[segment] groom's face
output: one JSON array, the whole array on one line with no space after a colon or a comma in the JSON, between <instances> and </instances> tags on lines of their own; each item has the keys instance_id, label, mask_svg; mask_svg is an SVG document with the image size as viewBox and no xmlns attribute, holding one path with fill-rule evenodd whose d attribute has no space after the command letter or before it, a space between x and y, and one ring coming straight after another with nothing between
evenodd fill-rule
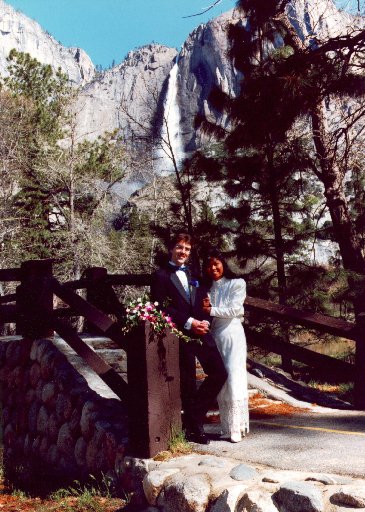
<instances>
[{"instance_id":1,"label":"groom's face","mask_svg":"<svg viewBox=\"0 0 365 512\"><path fill-rule=\"evenodd\" d=\"M191 246L190 244L183 241L180 241L173 247L171 255L171 260L175 265L180 266L185 264L188 259L190 255L191 250Z\"/></svg>"}]
</instances>

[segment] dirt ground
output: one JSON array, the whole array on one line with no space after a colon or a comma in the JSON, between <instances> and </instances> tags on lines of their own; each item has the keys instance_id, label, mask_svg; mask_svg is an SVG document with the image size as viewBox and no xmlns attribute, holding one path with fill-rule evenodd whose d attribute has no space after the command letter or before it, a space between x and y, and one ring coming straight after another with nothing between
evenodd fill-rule
<instances>
[{"instance_id":1,"label":"dirt ground","mask_svg":"<svg viewBox=\"0 0 365 512\"><path fill-rule=\"evenodd\" d=\"M5 494L0 494L0 510L4 512L90 512L122 512L125 508L125 502L119 499L103 498L95 498L86 503L77 498L64 498L59 501L49 500L45 500L38 498L28 498Z\"/></svg>"}]
</instances>

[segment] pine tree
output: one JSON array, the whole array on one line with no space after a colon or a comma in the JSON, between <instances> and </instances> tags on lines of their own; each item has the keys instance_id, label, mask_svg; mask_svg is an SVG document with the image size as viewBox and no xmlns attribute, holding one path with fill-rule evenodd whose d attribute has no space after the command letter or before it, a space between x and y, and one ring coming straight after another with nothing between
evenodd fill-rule
<instances>
[{"instance_id":1,"label":"pine tree","mask_svg":"<svg viewBox=\"0 0 365 512\"><path fill-rule=\"evenodd\" d=\"M305 240L313 236L315 231L308 206L301 197L303 188L309 189L308 173L310 166L305 138L295 134L285 139L286 131L281 125L276 123L274 109L270 92L271 85L271 64L286 54L286 49L281 49L265 56L266 43L261 31L255 33L255 24L250 25L250 31L239 29L240 41L245 40L245 52L240 52L240 70L244 72L244 80L241 92L237 98L230 98L218 91L211 98L214 106L218 109L224 109L229 115L232 124L227 131L203 121L202 125L204 130L224 139L225 154L218 160L216 154L211 158L198 158L196 168L205 169L207 178L224 180L226 190L232 199L232 204L222 212L222 217L231 221L231 231L234 235L237 255L244 263L251 258L268 259L276 261L277 292L281 303L287 302L286 267L290 260L294 263L293 254L305 251ZM237 34L235 34L234 44L237 45Z\"/></svg>"},{"instance_id":2,"label":"pine tree","mask_svg":"<svg viewBox=\"0 0 365 512\"><path fill-rule=\"evenodd\" d=\"M59 262L64 278L79 278L83 267L91 265L104 265L110 257L110 247L107 241L114 207L110 198L114 187L124 177L125 147L118 133L106 133L93 141L85 140L78 131L76 104L77 90L71 88L66 78L60 71L54 72L50 66L43 65L26 54L19 53L14 50L9 55L9 77L3 79L3 94L10 95L15 110L12 114L15 120L17 116L23 120L22 128L19 132L20 143L15 145L13 136L12 146L17 148L15 159L18 171L16 179L17 192L11 196L12 212L21 225L16 235L9 239L8 249L16 260L39 258L52 258Z\"/></svg>"},{"instance_id":3,"label":"pine tree","mask_svg":"<svg viewBox=\"0 0 365 512\"><path fill-rule=\"evenodd\" d=\"M8 65L9 76L3 79L3 87L12 94L14 98L23 98L28 102L22 104L23 112L28 120L28 132L23 134L24 138L22 145L23 151L19 157L21 161L21 175L19 181L19 191L14 197L14 208L22 224L22 230L17 240L19 259L46 258L51 256L50 248L52 235L50 227L50 217L52 213L52 205L50 192L43 183L41 169L47 168L47 163L54 153L58 151L56 144L62 133L62 114L69 92L66 76L62 74L60 70L54 74L50 66L41 64L29 55L12 50L8 58Z\"/></svg>"},{"instance_id":4,"label":"pine tree","mask_svg":"<svg viewBox=\"0 0 365 512\"><path fill-rule=\"evenodd\" d=\"M321 42L313 36L307 47L296 33L287 13L288 0L241 0L238 4L250 23L233 25L230 29L232 44L231 54L237 69L243 73L242 89L237 98L230 98L218 91L212 98L213 105L227 112L232 122L228 136L221 127L206 126L207 131L223 136L227 150L235 157L240 152L253 148L265 156L266 180L271 197L278 262L279 289L285 289L285 276L282 251L286 241L283 235L278 200L282 185L275 169L275 154L288 144L288 135L298 121L308 115L310 119L312 146L308 155L311 159L307 166L323 184L324 197L332 219L332 231L339 245L345 269L349 271L350 285L354 286L353 275L364 276L364 263L358 234L352 220L344 188L348 150L342 152L343 160L339 161L341 144L348 148L350 137L349 129L362 115L362 108L356 109L357 118L353 117L332 133L326 128L325 100L346 95L358 96L364 93L364 76L356 70L362 59L359 53L364 48L365 30ZM291 172L297 172L294 165ZM262 159L259 166L262 170Z\"/></svg>"},{"instance_id":5,"label":"pine tree","mask_svg":"<svg viewBox=\"0 0 365 512\"><path fill-rule=\"evenodd\" d=\"M355 309L359 312L364 310L365 303L362 297L365 272L365 262L362 252L359 234L352 219L344 185L348 170L346 157L339 159L341 145L348 148L351 137L349 128L356 123L349 116L346 123L331 132L328 127L325 102L346 96L359 97L365 93L365 77L360 71L365 43L365 30L360 30L322 42L314 36L306 45L297 35L285 8L288 2L272 0L263 3L250 0L241 0L238 4L256 23L258 37L270 37L274 31L282 36L283 50L287 47L287 54L278 59L267 58L262 66L269 70L269 76L263 81L257 80L252 84L257 90L258 97L270 92L270 100L266 105L266 116L276 125L281 127L283 138L298 118L308 114L311 125L311 132L315 154L313 171L324 187L324 194L331 217L333 234L338 243L344 267L349 273L349 283L351 287L358 286L359 296L355 303ZM236 50L240 44L240 30L235 28L232 35L236 41ZM358 121L365 115L364 106L359 106L356 117ZM244 59L240 63L238 58L237 66L244 70L246 63ZM258 110L258 120L262 111Z\"/></svg>"}]
</instances>

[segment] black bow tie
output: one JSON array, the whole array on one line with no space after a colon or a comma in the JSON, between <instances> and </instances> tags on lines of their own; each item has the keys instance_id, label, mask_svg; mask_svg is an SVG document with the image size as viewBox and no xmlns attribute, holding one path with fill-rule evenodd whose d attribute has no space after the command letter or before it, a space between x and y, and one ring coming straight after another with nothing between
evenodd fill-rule
<instances>
[{"instance_id":1,"label":"black bow tie","mask_svg":"<svg viewBox=\"0 0 365 512\"><path fill-rule=\"evenodd\" d=\"M170 263L169 266L170 270L174 272L181 270L182 271L187 272L188 269L187 266L180 266L174 265Z\"/></svg>"}]
</instances>

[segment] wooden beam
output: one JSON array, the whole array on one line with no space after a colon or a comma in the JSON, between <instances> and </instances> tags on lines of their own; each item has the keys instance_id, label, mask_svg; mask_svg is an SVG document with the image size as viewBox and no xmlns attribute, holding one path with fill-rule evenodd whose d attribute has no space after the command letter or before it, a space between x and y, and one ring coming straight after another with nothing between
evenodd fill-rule
<instances>
[{"instance_id":1,"label":"wooden beam","mask_svg":"<svg viewBox=\"0 0 365 512\"><path fill-rule=\"evenodd\" d=\"M0 269L0 281L2 282L15 281L21 281L21 269L19 268L12 268L8 269Z\"/></svg>"},{"instance_id":2,"label":"wooden beam","mask_svg":"<svg viewBox=\"0 0 365 512\"><path fill-rule=\"evenodd\" d=\"M68 289L66 286L61 284L56 279L52 279L52 287L54 294L60 298L74 310L77 315L83 316L97 326L104 332L113 324L113 320L108 317L109 316L100 311L94 306L90 304L84 299L73 291Z\"/></svg>"},{"instance_id":3,"label":"wooden beam","mask_svg":"<svg viewBox=\"0 0 365 512\"><path fill-rule=\"evenodd\" d=\"M125 339L121 331L121 326L112 320L108 315L104 313L71 290L64 285L61 285L56 279L52 279L52 288L54 293L73 309L76 315L84 316L88 321L93 323L98 329L117 343L121 348L125 348Z\"/></svg>"},{"instance_id":4,"label":"wooden beam","mask_svg":"<svg viewBox=\"0 0 365 512\"><path fill-rule=\"evenodd\" d=\"M1 305L0 308L0 324L11 323L16 322L17 320L18 309L16 305Z\"/></svg>"},{"instance_id":5,"label":"wooden beam","mask_svg":"<svg viewBox=\"0 0 365 512\"><path fill-rule=\"evenodd\" d=\"M53 328L70 346L97 374L110 388L118 397L125 400L127 398L128 386L122 377L91 348L82 340L74 329L60 320L60 319L53 318L51 321Z\"/></svg>"},{"instance_id":6,"label":"wooden beam","mask_svg":"<svg viewBox=\"0 0 365 512\"><path fill-rule=\"evenodd\" d=\"M151 284L152 276L151 274L132 274L128 275L114 274L108 274L107 280L110 285L127 285L144 286L148 286Z\"/></svg>"},{"instance_id":7,"label":"wooden beam","mask_svg":"<svg viewBox=\"0 0 365 512\"><path fill-rule=\"evenodd\" d=\"M51 284L52 280L52 259L46 259L44 260L29 260L22 263L21 268L21 284L16 288L17 298L18 315L17 322L17 333L21 334L26 337L34 339L44 337L53 337L53 330L49 327L48 320L53 311L53 296Z\"/></svg>"},{"instance_id":8,"label":"wooden beam","mask_svg":"<svg viewBox=\"0 0 365 512\"><path fill-rule=\"evenodd\" d=\"M361 410L365 410L365 343L358 342L356 345L355 363L356 373L354 385L354 404L356 408ZM360 313L357 318L358 325L364 334L365 331L365 313Z\"/></svg>"},{"instance_id":9,"label":"wooden beam","mask_svg":"<svg viewBox=\"0 0 365 512\"><path fill-rule=\"evenodd\" d=\"M12 293L14 294L9 294L2 296L0 296L0 304L7 304L7 303L16 301L17 295L16 293Z\"/></svg>"},{"instance_id":10,"label":"wooden beam","mask_svg":"<svg viewBox=\"0 0 365 512\"><path fill-rule=\"evenodd\" d=\"M62 284L68 288L75 290L79 289L83 289L87 287L87 285L88 281L86 279L82 278L83 279L75 280L68 281Z\"/></svg>"},{"instance_id":11,"label":"wooden beam","mask_svg":"<svg viewBox=\"0 0 365 512\"><path fill-rule=\"evenodd\" d=\"M245 329L248 343L265 349L269 351L309 365L316 368L320 368L323 372L323 376L327 378L332 377L338 379L343 379L343 382L348 381L353 381L355 377L355 366L351 364L329 356L312 351L294 344L284 342L279 337L270 335L270 338L266 335L255 331L246 326Z\"/></svg>"},{"instance_id":12,"label":"wooden beam","mask_svg":"<svg viewBox=\"0 0 365 512\"><path fill-rule=\"evenodd\" d=\"M88 282L86 289L87 291L87 301L92 304L105 313L115 315L118 320L122 320L125 315L125 307L120 302L114 290L107 277L107 269L102 267L91 267L85 271L85 275ZM92 332L88 324L87 328L89 332Z\"/></svg>"},{"instance_id":13,"label":"wooden beam","mask_svg":"<svg viewBox=\"0 0 365 512\"><path fill-rule=\"evenodd\" d=\"M282 320L289 320L297 324L324 332L356 341L362 336L355 324L341 319L307 311L298 310L292 307L275 303L258 298L246 297L244 305L247 310L258 312L277 317Z\"/></svg>"},{"instance_id":14,"label":"wooden beam","mask_svg":"<svg viewBox=\"0 0 365 512\"><path fill-rule=\"evenodd\" d=\"M53 313L56 318L68 318L78 316L70 307L61 307L63 308L58 308L54 309Z\"/></svg>"}]
</instances>

